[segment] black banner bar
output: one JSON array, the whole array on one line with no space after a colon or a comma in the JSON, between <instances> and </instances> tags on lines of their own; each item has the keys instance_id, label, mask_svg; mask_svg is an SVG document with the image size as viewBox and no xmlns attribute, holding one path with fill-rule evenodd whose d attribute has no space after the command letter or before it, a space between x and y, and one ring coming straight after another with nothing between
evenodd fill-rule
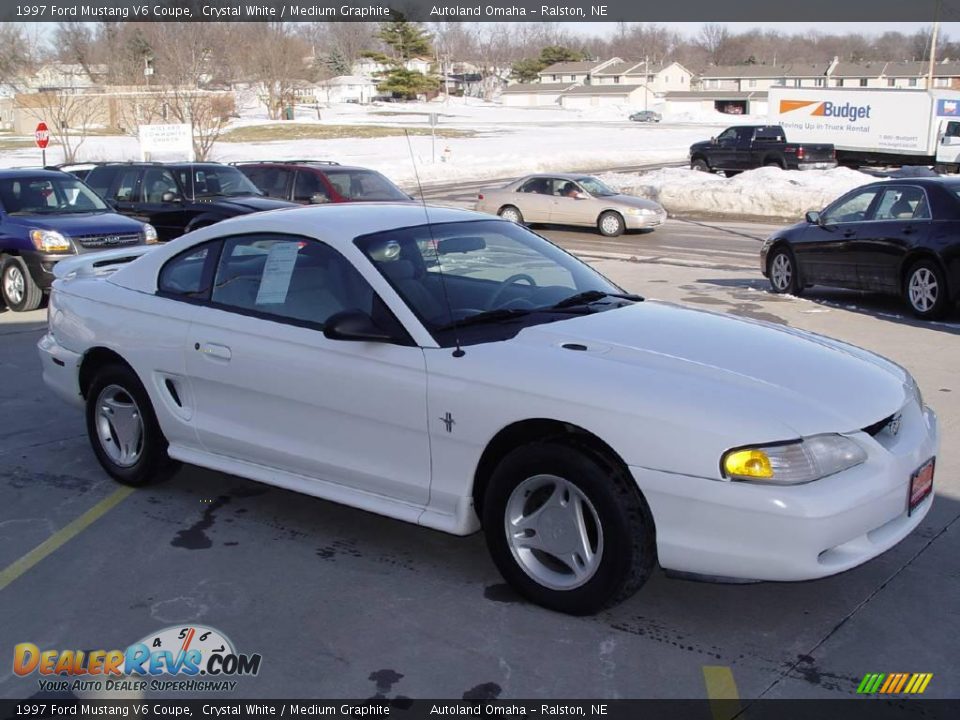
<instances>
[{"instance_id":1,"label":"black banner bar","mask_svg":"<svg viewBox=\"0 0 960 720\"><path fill-rule=\"evenodd\" d=\"M868 22L933 21L936 16L937 0L848 0L805 0L801 3L765 0L735 0L728 2L713 0L577 0L566 2L483 2L431 0L251 0L45 0L3 0L0 10L0 22L114 21L125 22L154 22L279 21L298 22L321 21L388 21L402 15L412 21L515 22L645 22L682 21L698 22L752 21L757 23L779 21ZM940 19L955 17L960 8L951 9L946 3Z\"/></svg>"},{"instance_id":2,"label":"black banner bar","mask_svg":"<svg viewBox=\"0 0 960 720\"><path fill-rule=\"evenodd\" d=\"M209 718L271 718L351 720L390 718L397 720L444 720L448 718L520 718L614 720L952 720L960 716L960 700L925 700L916 698L825 700L696 700L458 700L413 700L404 698L356 700L142 700L136 701L74 700L32 698L22 701L0 700L0 720L117 717L132 719Z\"/></svg>"}]
</instances>

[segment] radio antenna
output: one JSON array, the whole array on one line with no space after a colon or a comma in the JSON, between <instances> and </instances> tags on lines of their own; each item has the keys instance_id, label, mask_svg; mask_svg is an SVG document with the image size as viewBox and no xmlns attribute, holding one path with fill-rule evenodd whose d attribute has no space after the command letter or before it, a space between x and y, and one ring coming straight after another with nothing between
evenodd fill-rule
<instances>
[{"instance_id":1,"label":"radio antenna","mask_svg":"<svg viewBox=\"0 0 960 720\"><path fill-rule=\"evenodd\" d=\"M454 316L448 293L439 252L439 247L434 232L433 226L423 192L409 134L405 127L404 131L417 185L421 205L424 212L433 248L437 258L437 269L444 298L454 334L455 347L453 357L463 357L465 353L461 346L458 323Z\"/></svg>"}]
</instances>

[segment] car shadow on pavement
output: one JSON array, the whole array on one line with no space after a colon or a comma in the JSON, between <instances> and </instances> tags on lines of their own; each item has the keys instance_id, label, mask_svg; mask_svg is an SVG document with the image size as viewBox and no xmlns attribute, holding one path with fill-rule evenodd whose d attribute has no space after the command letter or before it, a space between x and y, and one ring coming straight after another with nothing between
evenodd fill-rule
<instances>
[{"instance_id":1,"label":"car shadow on pavement","mask_svg":"<svg viewBox=\"0 0 960 720\"><path fill-rule=\"evenodd\" d=\"M960 335L960 307L955 306L948 311L944 318L935 321L923 320L912 316L906 308L902 299L891 295L861 291L815 286L807 289L797 298L777 294L770 291L769 284L765 279L747 278L705 278L696 280L699 283L732 289L736 288L765 291L767 301L777 301L797 299L836 309L849 311L908 326Z\"/></svg>"}]
</instances>

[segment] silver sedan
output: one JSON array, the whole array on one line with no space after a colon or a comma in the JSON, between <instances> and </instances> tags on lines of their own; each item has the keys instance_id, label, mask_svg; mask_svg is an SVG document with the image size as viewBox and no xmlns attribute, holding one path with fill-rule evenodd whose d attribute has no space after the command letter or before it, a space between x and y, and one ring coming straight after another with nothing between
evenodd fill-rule
<instances>
[{"instance_id":1,"label":"silver sedan","mask_svg":"<svg viewBox=\"0 0 960 720\"><path fill-rule=\"evenodd\" d=\"M486 190L479 194L475 209L498 215L505 219L519 223L542 223L596 227L603 236L617 236L628 230L652 229L663 223L667 216L666 211L657 203L649 199L618 193L593 176L576 174L539 174L524 177L496 190Z\"/></svg>"}]
</instances>

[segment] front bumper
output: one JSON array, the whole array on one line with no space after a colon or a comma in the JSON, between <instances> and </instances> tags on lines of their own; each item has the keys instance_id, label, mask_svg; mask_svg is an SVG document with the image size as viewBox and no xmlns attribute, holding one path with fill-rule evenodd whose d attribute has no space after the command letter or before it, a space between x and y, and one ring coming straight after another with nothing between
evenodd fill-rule
<instances>
[{"instance_id":1,"label":"front bumper","mask_svg":"<svg viewBox=\"0 0 960 720\"><path fill-rule=\"evenodd\" d=\"M63 347L59 344L52 334L47 333L39 340L37 345L42 367L42 377L47 386L62 399L71 404L83 407L84 401L80 391L79 373L82 356ZM51 308L51 313L56 310Z\"/></svg>"},{"instance_id":2,"label":"front bumper","mask_svg":"<svg viewBox=\"0 0 960 720\"><path fill-rule=\"evenodd\" d=\"M939 429L934 411L913 404L903 408L901 430L896 437L872 437L862 432L849 435L866 449L869 459L859 466L817 481L797 486L765 486L758 483L726 482L635 467L630 468L652 511L656 528L659 562L666 569L695 574L753 580L794 581L814 579L845 571L876 557L901 541L920 524L934 502L932 493L908 515L907 498L911 474L939 451Z\"/></svg>"},{"instance_id":3,"label":"front bumper","mask_svg":"<svg viewBox=\"0 0 960 720\"><path fill-rule=\"evenodd\" d=\"M667 213L664 212L651 215L635 215L626 213L622 213L625 223L626 230L634 230L647 229L657 227L663 224L667 218Z\"/></svg>"},{"instance_id":4,"label":"front bumper","mask_svg":"<svg viewBox=\"0 0 960 720\"><path fill-rule=\"evenodd\" d=\"M48 292L54 279L53 269L57 262L66 258L75 257L76 253L44 253L33 251L26 251L21 253L21 258L26 265L33 280L42 291Z\"/></svg>"}]
</instances>

